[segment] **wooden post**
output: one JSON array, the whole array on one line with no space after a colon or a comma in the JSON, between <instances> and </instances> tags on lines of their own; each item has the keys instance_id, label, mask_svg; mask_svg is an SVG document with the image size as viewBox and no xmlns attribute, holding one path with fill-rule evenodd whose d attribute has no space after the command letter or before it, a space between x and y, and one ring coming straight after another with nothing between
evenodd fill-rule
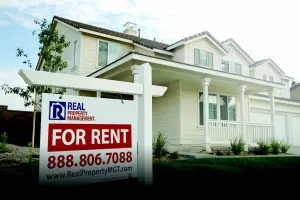
<instances>
[{"instance_id":1,"label":"wooden post","mask_svg":"<svg viewBox=\"0 0 300 200\"><path fill-rule=\"evenodd\" d=\"M35 101L33 113L33 120L32 135L32 147L34 147L35 141L35 132L36 118L36 89L34 89L34 97Z\"/></svg>"}]
</instances>

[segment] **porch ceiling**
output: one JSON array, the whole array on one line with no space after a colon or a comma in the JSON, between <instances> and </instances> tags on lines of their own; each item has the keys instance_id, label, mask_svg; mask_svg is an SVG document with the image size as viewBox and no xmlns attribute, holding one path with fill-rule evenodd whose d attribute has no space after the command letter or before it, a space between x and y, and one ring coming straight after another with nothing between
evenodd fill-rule
<instances>
[{"instance_id":1,"label":"porch ceiling","mask_svg":"<svg viewBox=\"0 0 300 200\"><path fill-rule=\"evenodd\" d=\"M247 85L247 93L254 93L265 92L273 88L283 88L283 84L269 82L259 79L227 73L221 71L209 69L172 61L167 60L145 55L141 54L134 53L130 53L117 61L109 65L102 70L90 76L102 78L107 78L120 80L127 81L133 81L133 77L131 73L130 67L135 64L138 65L143 63L148 62L152 67L153 84L158 85L163 85L171 81L178 80L184 80L193 82L201 87L201 79L206 78L212 78L211 86L219 87L228 89L229 88L233 89L237 88L241 85Z\"/></svg>"}]
</instances>

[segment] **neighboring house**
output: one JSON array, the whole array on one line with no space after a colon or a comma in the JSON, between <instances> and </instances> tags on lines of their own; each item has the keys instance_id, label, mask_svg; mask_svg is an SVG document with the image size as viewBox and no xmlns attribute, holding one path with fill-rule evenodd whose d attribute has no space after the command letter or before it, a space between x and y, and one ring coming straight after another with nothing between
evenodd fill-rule
<instances>
[{"instance_id":1,"label":"neighboring house","mask_svg":"<svg viewBox=\"0 0 300 200\"><path fill-rule=\"evenodd\" d=\"M203 149L210 151L213 146L228 145L231 139L243 135L248 145L252 145L260 138L276 137L287 141L294 146L300 146L300 101L290 99L289 83L294 79L285 75L282 69L271 59L255 61L232 38L220 43L213 35L206 31L184 38L173 44L167 44L140 37L140 30L135 30L135 24L126 24L124 33L114 31L55 16L52 20L57 21L57 29L72 43L64 52L63 58L68 61L69 67L62 73L68 73L76 75L133 82L134 78L135 68L144 63L149 63L152 68L153 84L167 86L168 90L163 97L153 98L153 135L163 131L168 139L169 149L173 150L198 152ZM68 94L106 98L119 98L113 94L68 90ZM132 100L133 96L123 95L124 99ZM40 59L37 69L42 65L42 59Z\"/></svg>"},{"instance_id":2,"label":"neighboring house","mask_svg":"<svg viewBox=\"0 0 300 200\"><path fill-rule=\"evenodd\" d=\"M295 100L300 100L300 83L297 83L293 81L292 84L291 88L290 89L291 98Z\"/></svg>"}]
</instances>

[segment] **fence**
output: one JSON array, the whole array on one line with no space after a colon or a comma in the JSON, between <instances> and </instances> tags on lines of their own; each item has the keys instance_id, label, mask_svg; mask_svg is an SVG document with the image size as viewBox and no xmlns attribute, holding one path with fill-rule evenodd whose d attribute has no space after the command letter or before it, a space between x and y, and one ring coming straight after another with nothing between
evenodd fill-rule
<instances>
[{"instance_id":1,"label":"fence","mask_svg":"<svg viewBox=\"0 0 300 200\"><path fill-rule=\"evenodd\" d=\"M8 143L17 145L22 146L26 146L32 139L33 114L33 112L8 110L6 106L0 106L0 134L6 132L8 136ZM40 139L40 125L41 113L37 111L36 115L35 138L35 146L39 147Z\"/></svg>"}]
</instances>

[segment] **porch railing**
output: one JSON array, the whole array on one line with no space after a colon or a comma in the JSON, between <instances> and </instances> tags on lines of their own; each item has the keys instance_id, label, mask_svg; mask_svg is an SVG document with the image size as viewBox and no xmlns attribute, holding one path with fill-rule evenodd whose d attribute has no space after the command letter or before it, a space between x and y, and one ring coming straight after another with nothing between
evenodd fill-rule
<instances>
[{"instance_id":1,"label":"porch railing","mask_svg":"<svg viewBox=\"0 0 300 200\"><path fill-rule=\"evenodd\" d=\"M210 121L208 122L209 126L208 127L210 139L211 143L226 143L230 141L230 139L237 137L240 137L242 132L242 123L236 122L216 121Z\"/></svg>"},{"instance_id":2,"label":"porch railing","mask_svg":"<svg viewBox=\"0 0 300 200\"><path fill-rule=\"evenodd\" d=\"M266 141L272 137L272 125L266 124L261 124L247 123L246 126L246 139L248 143L253 143L257 142L258 139L262 139Z\"/></svg>"},{"instance_id":3,"label":"porch railing","mask_svg":"<svg viewBox=\"0 0 300 200\"><path fill-rule=\"evenodd\" d=\"M213 121L209 121L208 124L208 128L210 141L213 145L213 143L218 144L229 144L231 139L238 138L242 136L242 132L243 124L240 122L217 121L215 121L215 120ZM244 139L245 139L247 143L253 143L257 141L259 139L266 139L271 138L272 134L272 125L264 124L245 123L245 135Z\"/></svg>"}]
</instances>

